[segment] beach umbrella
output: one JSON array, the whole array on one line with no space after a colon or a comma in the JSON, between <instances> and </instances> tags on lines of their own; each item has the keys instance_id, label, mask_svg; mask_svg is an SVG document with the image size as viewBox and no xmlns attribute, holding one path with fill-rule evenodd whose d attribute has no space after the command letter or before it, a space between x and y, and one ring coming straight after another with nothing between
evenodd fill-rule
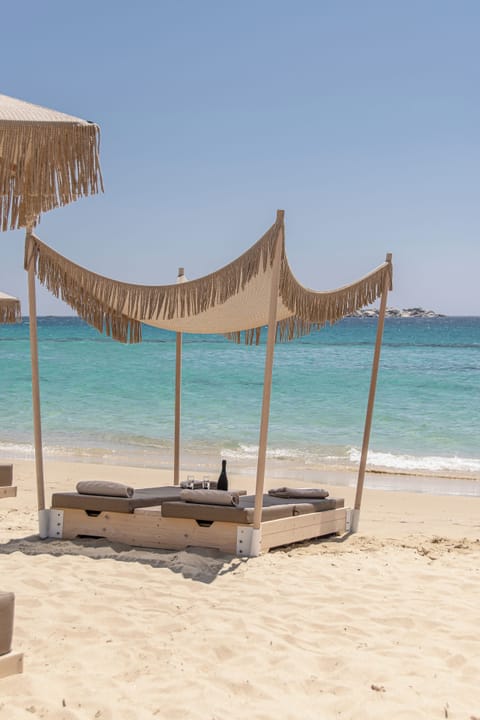
<instances>
[{"instance_id":1,"label":"beach umbrella","mask_svg":"<svg viewBox=\"0 0 480 720\"><path fill-rule=\"evenodd\" d=\"M0 323L15 323L21 321L21 309L20 302L17 298L2 292L0 292Z\"/></svg>"},{"instance_id":2,"label":"beach umbrella","mask_svg":"<svg viewBox=\"0 0 480 720\"><path fill-rule=\"evenodd\" d=\"M100 131L98 125L70 115L0 94L0 230L4 231L25 228L27 242L42 213L68 204L82 197L104 191L99 161L99 147ZM27 258L29 297L30 335L32 362L32 386L38 505L42 535L42 518L45 514L38 364L35 281L31 259Z\"/></svg>"},{"instance_id":3,"label":"beach umbrella","mask_svg":"<svg viewBox=\"0 0 480 720\"><path fill-rule=\"evenodd\" d=\"M81 197L96 193L103 189L99 160L99 127L91 122L0 94L0 230L5 231L36 225L40 214L74 201Z\"/></svg>"}]
</instances>

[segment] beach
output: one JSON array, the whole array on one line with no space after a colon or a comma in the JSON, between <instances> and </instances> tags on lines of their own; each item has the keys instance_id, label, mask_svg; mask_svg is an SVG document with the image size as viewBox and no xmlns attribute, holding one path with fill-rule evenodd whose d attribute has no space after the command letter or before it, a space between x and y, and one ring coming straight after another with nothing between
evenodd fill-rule
<instances>
[{"instance_id":1,"label":"beach","mask_svg":"<svg viewBox=\"0 0 480 720\"><path fill-rule=\"evenodd\" d=\"M480 717L478 615L478 591L480 576L480 498L473 497L365 490L358 534L283 547L253 559L239 559L210 550L192 548L178 552L139 549L88 539L74 541L38 540L34 464L15 460L14 473L19 495L0 501L0 570L2 589L16 592L14 651L24 652L24 673L0 679L0 719L38 718L56 720L178 718L220 719L227 718L327 718L453 718L467 720ZM88 463L46 462L47 497L55 490L72 490L79 479L109 479L143 488L171 482L169 471ZM353 504L354 487L323 483L333 496L343 496L347 505ZM231 484L252 491L254 478L231 475Z\"/></svg>"}]
</instances>

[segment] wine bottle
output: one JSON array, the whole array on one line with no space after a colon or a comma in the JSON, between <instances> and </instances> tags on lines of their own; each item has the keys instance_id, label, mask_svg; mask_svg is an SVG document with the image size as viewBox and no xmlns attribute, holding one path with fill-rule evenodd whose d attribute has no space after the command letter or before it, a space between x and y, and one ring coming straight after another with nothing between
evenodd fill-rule
<instances>
[{"instance_id":1,"label":"wine bottle","mask_svg":"<svg viewBox=\"0 0 480 720\"><path fill-rule=\"evenodd\" d=\"M228 489L228 480L226 470L226 460L222 460L222 468L217 484L217 489L227 491Z\"/></svg>"}]
</instances>

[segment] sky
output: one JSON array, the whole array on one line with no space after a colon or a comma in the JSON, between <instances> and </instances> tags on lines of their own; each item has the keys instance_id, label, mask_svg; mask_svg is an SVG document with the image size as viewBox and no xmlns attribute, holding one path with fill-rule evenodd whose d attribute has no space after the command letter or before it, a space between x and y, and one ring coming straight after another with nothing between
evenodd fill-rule
<instances>
[{"instance_id":1,"label":"sky","mask_svg":"<svg viewBox=\"0 0 480 720\"><path fill-rule=\"evenodd\" d=\"M1 93L97 122L101 129L101 165L106 191L43 215L36 232L43 241L74 261L98 273L128 282L159 285L174 282L180 265L191 280L227 264L253 244L275 220L276 209L285 209L287 254L296 279L311 289L327 290L352 282L384 262L387 251L393 253L394 287L387 305L402 308L419 306L449 315L480 315L479 269L480 265L480 2L473 0L201 0L84 0L26 0L2 5ZM27 315L27 285L23 262L24 233L0 232L0 290L19 297ZM36 306L39 315L73 314L67 306L39 287Z\"/></svg>"}]
</instances>

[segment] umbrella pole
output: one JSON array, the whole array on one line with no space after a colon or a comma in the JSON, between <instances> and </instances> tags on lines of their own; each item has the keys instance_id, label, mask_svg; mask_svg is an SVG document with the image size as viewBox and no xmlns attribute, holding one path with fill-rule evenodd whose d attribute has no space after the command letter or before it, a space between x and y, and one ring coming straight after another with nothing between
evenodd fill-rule
<instances>
[{"instance_id":1,"label":"umbrella pole","mask_svg":"<svg viewBox=\"0 0 480 720\"><path fill-rule=\"evenodd\" d=\"M28 280L29 314L30 345L31 359L33 416L35 459L37 490L37 499L39 519L39 526L40 538L48 537L48 510L45 510L45 496L42 439L40 405L39 367L38 358L38 342L34 263L33 253L28 259ZM33 229L29 226L26 232L26 239L27 245Z\"/></svg>"},{"instance_id":2,"label":"umbrella pole","mask_svg":"<svg viewBox=\"0 0 480 720\"><path fill-rule=\"evenodd\" d=\"M282 254L283 211L277 211L277 218L282 220L281 229L278 233L275 248L275 253L273 265L269 307L269 316L265 364L262 408L257 466L255 505L253 523L253 534L250 551L251 556L259 555L261 550L261 540L260 533L263 498L265 468L271 392L274 351L277 327L277 306Z\"/></svg>"},{"instance_id":3,"label":"umbrella pole","mask_svg":"<svg viewBox=\"0 0 480 720\"><path fill-rule=\"evenodd\" d=\"M174 436L174 485L179 485L180 479L180 441L181 419L181 390L182 368L182 332L176 332L176 359L175 382L175 413ZM185 282L185 275L183 267L178 267L177 283L181 283Z\"/></svg>"},{"instance_id":4,"label":"umbrella pole","mask_svg":"<svg viewBox=\"0 0 480 720\"><path fill-rule=\"evenodd\" d=\"M174 442L174 485L179 485L180 480L179 476L180 472L180 432L181 410L181 377L182 355L182 333L178 332L176 334L176 361L175 384L175 419Z\"/></svg>"},{"instance_id":5,"label":"umbrella pole","mask_svg":"<svg viewBox=\"0 0 480 720\"><path fill-rule=\"evenodd\" d=\"M389 284L389 278L386 277L381 299L377 329L376 341L373 360L371 378L367 408L364 430L363 442L356 489L356 493L351 528L351 532L354 533L358 531L359 518L367 459L375 396L379 364L385 317ZM386 262L391 262L391 254L389 253L386 258Z\"/></svg>"}]
</instances>

